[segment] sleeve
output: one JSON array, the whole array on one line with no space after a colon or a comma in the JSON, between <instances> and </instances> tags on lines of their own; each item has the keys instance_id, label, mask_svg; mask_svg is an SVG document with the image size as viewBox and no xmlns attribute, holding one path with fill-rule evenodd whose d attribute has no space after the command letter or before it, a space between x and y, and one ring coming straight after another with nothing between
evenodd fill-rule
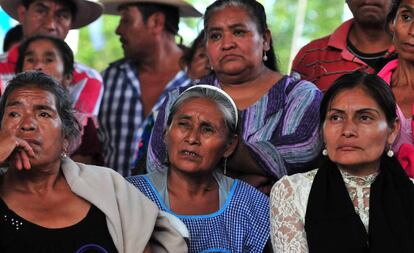
<instances>
[{"instance_id":1,"label":"sleeve","mask_svg":"<svg viewBox=\"0 0 414 253\"><path fill-rule=\"evenodd\" d=\"M284 177L273 186L270 197L270 231L272 244L274 252L293 253L304 253L308 252L308 248L305 230L304 229L304 221L299 212L295 203L295 192L288 178L289 177Z\"/></svg>"},{"instance_id":2,"label":"sleeve","mask_svg":"<svg viewBox=\"0 0 414 253\"><path fill-rule=\"evenodd\" d=\"M312 160L317 156L322 145L319 132L319 106L322 98L322 94L313 84L306 81L298 81L300 82L290 84L287 89L291 89L287 95L283 111L274 113L258 131L244 140L252 156L265 171L277 178L300 172L311 163ZM269 96L269 100L273 99Z\"/></svg>"}]
</instances>

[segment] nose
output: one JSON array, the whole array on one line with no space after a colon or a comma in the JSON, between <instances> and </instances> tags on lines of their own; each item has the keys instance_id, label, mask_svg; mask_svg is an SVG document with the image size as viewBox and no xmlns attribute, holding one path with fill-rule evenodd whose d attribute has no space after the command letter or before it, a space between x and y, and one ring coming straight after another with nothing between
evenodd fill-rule
<instances>
[{"instance_id":1,"label":"nose","mask_svg":"<svg viewBox=\"0 0 414 253\"><path fill-rule=\"evenodd\" d=\"M349 119L345 120L342 131L342 135L347 138L353 137L357 136L357 127L355 123L352 119Z\"/></svg>"},{"instance_id":2,"label":"nose","mask_svg":"<svg viewBox=\"0 0 414 253\"><path fill-rule=\"evenodd\" d=\"M122 29L121 24L118 24L117 29L116 27L115 33L119 36L123 35L122 34Z\"/></svg>"},{"instance_id":3,"label":"nose","mask_svg":"<svg viewBox=\"0 0 414 253\"><path fill-rule=\"evenodd\" d=\"M34 117L30 115L26 115L25 117L24 115L20 123L20 130L23 131L34 131L36 128L36 123Z\"/></svg>"},{"instance_id":4,"label":"nose","mask_svg":"<svg viewBox=\"0 0 414 253\"><path fill-rule=\"evenodd\" d=\"M51 11L44 16L43 25L43 26L48 32L52 32L56 30L56 24L55 15L53 11Z\"/></svg>"},{"instance_id":5,"label":"nose","mask_svg":"<svg viewBox=\"0 0 414 253\"><path fill-rule=\"evenodd\" d=\"M199 131L195 128L191 128L193 129L189 130L185 140L188 144L192 145L196 145L200 144L200 136Z\"/></svg>"},{"instance_id":6,"label":"nose","mask_svg":"<svg viewBox=\"0 0 414 253\"><path fill-rule=\"evenodd\" d=\"M44 70L43 69L43 63L40 61L35 61L33 65L33 70L40 71Z\"/></svg>"},{"instance_id":7,"label":"nose","mask_svg":"<svg viewBox=\"0 0 414 253\"><path fill-rule=\"evenodd\" d=\"M232 35L225 33L223 34L222 45L222 49L225 50L233 49L236 45L234 39Z\"/></svg>"}]
</instances>

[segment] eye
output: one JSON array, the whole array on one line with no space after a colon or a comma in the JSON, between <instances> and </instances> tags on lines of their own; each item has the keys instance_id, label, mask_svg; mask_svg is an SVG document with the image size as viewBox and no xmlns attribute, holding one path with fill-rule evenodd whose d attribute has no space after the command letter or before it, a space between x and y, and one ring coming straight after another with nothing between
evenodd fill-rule
<instances>
[{"instance_id":1,"label":"eye","mask_svg":"<svg viewBox=\"0 0 414 253\"><path fill-rule=\"evenodd\" d=\"M15 118L19 116L20 115L16 112L12 111L7 114L7 115L12 118Z\"/></svg>"},{"instance_id":2,"label":"eye","mask_svg":"<svg viewBox=\"0 0 414 253\"><path fill-rule=\"evenodd\" d=\"M35 62L33 61L35 61L33 57L26 57L24 60L25 63L30 63L31 64Z\"/></svg>"},{"instance_id":3,"label":"eye","mask_svg":"<svg viewBox=\"0 0 414 253\"><path fill-rule=\"evenodd\" d=\"M246 31L241 29L237 29L232 33L237 36L242 36L246 34Z\"/></svg>"},{"instance_id":4,"label":"eye","mask_svg":"<svg viewBox=\"0 0 414 253\"><path fill-rule=\"evenodd\" d=\"M210 134L215 132L215 129L213 127L206 125L205 125L201 127L202 133L206 133Z\"/></svg>"},{"instance_id":5,"label":"eye","mask_svg":"<svg viewBox=\"0 0 414 253\"><path fill-rule=\"evenodd\" d=\"M341 115L337 114L331 114L333 115L329 115L328 119L330 120L328 121L334 122L338 122L342 120L343 118Z\"/></svg>"},{"instance_id":6,"label":"eye","mask_svg":"<svg viewBox=\"0 0 414 253\"><path fill-rule=\"evenodd\" d=\"M188 121L182 120L178 120L176 124L181 128L186 128L184 129L190 128L190 123Z\"/></svg>"},{"instance_id":7,"label":"eye","mask_svg":"<svg viewBox=\"0 0 414 253\"><path fill-rule=\"evenodd\" d=\"M43 111L39 113L39 116L45 118L50 118L51 116L52 115L47 112Z\"/></svg>"},{"instance_id":8,"label":"eye","mask_svg":"<svg viewBox=\"0 0 414 253\"><path fill-rule=\"evenodd\" d=\"M45 59L45 63L50 63L54 62L54 58L52 57L48 57Z\"/></svg>"},{"instance_id":9,"label":"eye","mask_svg":"<svg viewBox=\"0 0 414 253\"><path fill-rule=\"evenodd\" d=\"M44 15L47 13L47 8L46 8L42 6L37 6L37 8L35 8L35 11L37 14Z\"/></svg>"},{"instance_id":10,"label":"eye","mask_svg":"<svg viewBox=\"0 0 414 253\"><path fill-rule=\"evenodd\" d=\"M214 32L209 34L209 39L213 41L217 41L218 40L222 38L220 37L222 37L220 33Z\"/></svg>"},{"instance_id":11,"label":"eye","mask_svg":"<svg viewBox=\"0 0 414 253\"><path fill-rule=\"evenodd\" d=\"M412 16L407 14L401 14L401 19L405 22L410 22L412 20Z\"/></svg>"},{"instance_id":12,"label":"eye","mask_svg":"<svg viewBox=\"0 0 414 253\"><path fill-rule=\"evenodd\" d=\"M365 122L373 120L373 117L369 115L365 114L363 114L360 116L360 120Z\"/></svg>"}]
</instances>

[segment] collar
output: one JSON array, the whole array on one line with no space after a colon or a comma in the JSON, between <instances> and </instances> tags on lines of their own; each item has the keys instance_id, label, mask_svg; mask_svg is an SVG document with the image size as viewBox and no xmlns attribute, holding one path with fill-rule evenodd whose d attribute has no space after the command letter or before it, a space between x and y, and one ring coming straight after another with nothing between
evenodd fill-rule
<instances>
[{"instance_id":1,"label":"collar","mask_svg":"<svg viewBox=\"0 0 414 253\"><path fill-rule=\"evenodd\" d=\"M342 51L341 54L343 58L347 60L361 63L365 65L367 64L365 63L359 59L354 55L347 49L347 38L351 28L354 22L354 18L348 20L343 23L331 34L328 42L328 46L331 47L335 48L341 51ZM395 48L392 44L388 49L388 51L385 56L386 57L390 56L391 54L395 52Z\"/></svg>"}]
</instances>

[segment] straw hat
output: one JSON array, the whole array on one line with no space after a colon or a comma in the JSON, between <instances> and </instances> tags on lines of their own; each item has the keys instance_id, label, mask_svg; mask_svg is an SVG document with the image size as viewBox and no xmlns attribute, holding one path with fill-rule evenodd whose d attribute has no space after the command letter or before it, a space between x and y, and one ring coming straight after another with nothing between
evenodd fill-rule
<instances>
[{"instance_id":1,"label":"straw hat","mask_svg":"<svg viewBox=\"0 0 414 253\"><path fill-rule=\"evenodd\" d=\"M103 11L103 7L101 3L95 1L83 0L69 0L74 3L77 9L76 13L72 20L71 29L77 29L87 25L91 23L97 19L101 15ZM18 21L18 13L17 11L18 7L22 2L22 0L0 0L0 4L7 14Z\"/></svg>"},{"instance_id":2,"label":"straw hat","mask_svg":"<svg viewBox=\"0 0 414 253\"><path fill-rule=\"evenodd\" d=\"M120 5L124 4L137 3L149 3L167 5L173 6L178 8L179 9L180 17L201 17L202 15L200 12L191 5L182 0L101 0L101 2L104 6L104 13L106 14L119 15L119 11L118 10Z\"/></svg>"}]
</instances>

